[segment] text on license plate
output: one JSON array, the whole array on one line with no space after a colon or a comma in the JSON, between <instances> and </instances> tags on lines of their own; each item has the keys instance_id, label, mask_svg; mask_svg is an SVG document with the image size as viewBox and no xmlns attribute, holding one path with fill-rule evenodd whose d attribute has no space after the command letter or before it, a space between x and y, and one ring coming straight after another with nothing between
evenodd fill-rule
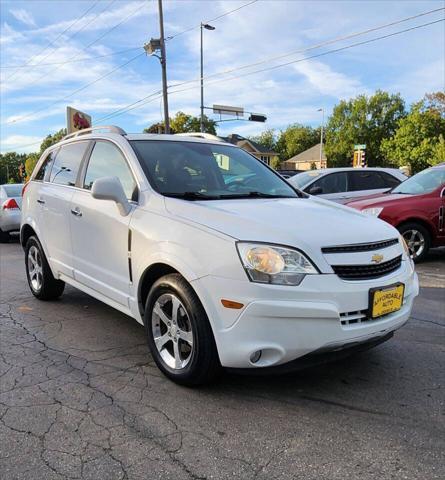
<instances>
[{"instance_id":1,"label":"text on license plate","mask_svg":"<svg viewBox=\"0 0 445 480\"><path fill-rule=\"evenodd\" d=\"M404 294L404 284L400 283L386 288L372 289L370 292L371 315L373 319L399 310L402 306Z\"/></svg>"}]
</instances>

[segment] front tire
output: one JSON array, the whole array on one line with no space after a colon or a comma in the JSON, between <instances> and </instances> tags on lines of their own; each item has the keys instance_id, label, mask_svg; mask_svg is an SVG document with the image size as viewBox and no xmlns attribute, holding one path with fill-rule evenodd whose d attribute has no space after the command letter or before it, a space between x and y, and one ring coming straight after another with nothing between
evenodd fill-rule
<instances>
[{"instance_id":1,"label":"front tire","mask_svg":"<svg viewBox=\"0 0 445 480\"><path fill-rule=\"evenodd\" d=\"M431 236L427 229L417 222L409 222L399 226L398 229L404 238L408 246L412 260L416 263L420 262L425 259L431 245Z\"/></svg>"},{"instance_id":2,"label":"front tire","mask_svg":"<svg viewBox=\"0 0 445 480\"><path fill-rule=\"evenodd\" d=\"M179 274L169 274L156 281L149 292L146 304L144 319L149 348L158 367L167 377L179 384L193 386L208 383L216 378L221 369L213 333L206 313L193 289L185 279Z\"/></svg>"},{"instance_id":3,"label":"front tire","mask_svg":"<svg viewBox=\"0 0 445 480\"><path fill-rule=\"evenodd\" d=\"M37 237L31 236L26 243L25 252L25 261L27 278L31 291L35 297L41 300L53 300L61 296L64 290L65 282L55 279L53 276L42 247Z\"/></svg>"}]
</instances>

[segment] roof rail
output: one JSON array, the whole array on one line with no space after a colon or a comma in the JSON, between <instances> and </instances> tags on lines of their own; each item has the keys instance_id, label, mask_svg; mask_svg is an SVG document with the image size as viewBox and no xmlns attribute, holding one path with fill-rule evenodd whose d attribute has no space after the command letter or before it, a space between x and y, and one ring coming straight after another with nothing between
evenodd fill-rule
<instances>
[{"instance_id":1,"label":"roof rail","mask_svg":"<svg viewBox=\"0 0 445 480\"><path fill-rule=\"evenodd\" d=\"M217 141L222 142L225 140L218 136L212 134L201 132L189 132L187 133L179 133L174 135L179 136L186 136L200 138Z\"/></svg>"},{"instance_id":2,"label":"roof rail","mask_svg":"<svg viewBox=\"0 0 445 480\"><path fill-rule=\"evenodd\" d=\"M111 125L107 126L97 126L80 130L69 134L65 136L62 140L66 140L67 139L76 137L83 134L91 133L92 131L99 130L107 130L111 133L116 133L122 135L126 135L125 131L119 127Z\"/></svg>"}]
</instances>

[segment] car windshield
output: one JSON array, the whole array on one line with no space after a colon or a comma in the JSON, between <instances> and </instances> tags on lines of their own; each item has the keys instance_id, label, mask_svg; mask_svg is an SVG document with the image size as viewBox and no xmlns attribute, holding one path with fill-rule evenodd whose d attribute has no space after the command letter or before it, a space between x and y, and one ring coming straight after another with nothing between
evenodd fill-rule
<instances>
[{"instance_id":1,"label":"car windshield","mask_svg":"<svg viewBox=\"0 0 445 480\"><path fill-rule=\"evenodd\" d=\"M418 173L412 177L406 180L393 189L390 193L401 194L409 194L414 195L430 193L445 183L445 168L429 168Z\"/></svg>"},{"instance_id":2,"label":"car windshield","mask_svg":"<svg viewBox=\"0 0 445 480\"><path fill-rule=\"evenodd\" d=\"M274 173L259 160L239 148L226 145L182 141L132 140L131 143L138 157L142 167L153 188L158 192L166 196L178 197L188 200L209 200L237 198L278 198L285 197L294 198L300 195L278 175Z\"/></svg>"},{"instance_id":3,"label":"car windshield","mask_svg":"<svg viewBox=\"0 0 445 480\"><path fill-rule=\"evenodd\" d=\"M19 184L13 184L11 185L3 185L3 187L6 193L7 197L20 197L22 191L23 185Z\"/></svg>"},{"instance_id":4,"label":"car windshield","mask_svg":"<svg viewBox=\"0 0 445 480\"><path fill-rule=\"evenodd\" d=\"M310 171L306 172L300 173L290 178L288 181L295 186L300 189L304 189L307 185L309 183L316 178L321 175L321 173L316 171Z\"/></svg>"}]
</instances>

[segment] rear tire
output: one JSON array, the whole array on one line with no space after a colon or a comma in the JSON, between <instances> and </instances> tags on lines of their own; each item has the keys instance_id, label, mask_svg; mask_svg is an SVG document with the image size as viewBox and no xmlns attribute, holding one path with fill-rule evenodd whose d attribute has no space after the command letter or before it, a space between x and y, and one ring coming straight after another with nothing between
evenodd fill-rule
<instances>
[{"instance_id":1,"label":"rear tire","mask_svg":"<svg viewBox=\"0 0 445 480\"><path fill-rule=\"evenodd\" d=\"M41 300L54 300L61 296L64 290L65 282L55 279L53 276L42 247L36 236L31 236L26 243L25 252L25 261L27 278L31 291L35 297Z\"/></svg>"},{"instance_id":2,"label":"rear tire","mask_svg":"<svg viewBox=\"0 0 445 480\"><path fill-rule=\"evenodd\" d=\"M10 235L9 232L3 232L0 228L0 243L9 243L10 239Z\"/></svg>"},{"instance_id":3,"label":"rear tire","mask_svg":"<svg viewBox=\"0 0 445 480\"><path fill-rule=\"evenodd\" d=\"M420 262L425 259L426 255L427 255L431 245L431 235L425 227L416 222L409 222L399 226L398 229L404 238L409 248L412 260L416 263Z\"/></svg>"},{"instance_id":4,"label":"rear tire","mask_svg":"<svg viewBox=\"0 0 445 480\"><path fill-rule=\"evenodd\" d=\"M169 274L156 281L149 292L146 304L144 319L149 348L158 367L168 378L179 384L193 386L209 383L216 378L221 370L218 354L212 330L206 313L193 289L187 281L179 274Z\"/></svg>"}]
</instances>

